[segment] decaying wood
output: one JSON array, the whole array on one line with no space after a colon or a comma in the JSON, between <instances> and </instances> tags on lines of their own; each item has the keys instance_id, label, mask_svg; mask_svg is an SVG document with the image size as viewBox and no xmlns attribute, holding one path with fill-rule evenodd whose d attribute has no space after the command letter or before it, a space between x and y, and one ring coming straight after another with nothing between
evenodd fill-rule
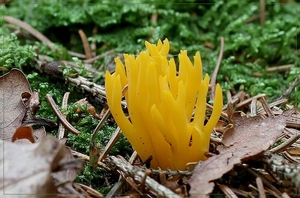
<instances>
[{"instance_id":1,"label":"decaying wood","mask_svg":"<svg viewBox=\"0 0 300 198\"><path fill-rule=\"evenodd\" d=\"M106 158L105 162L111 169L122 172L124 175L128 177L128 176L133 178L134 180L140 184L141 184L145 175L144 171L140 170L142 169L136 166L133 166L129 163L114 156L109 156L111 157ZM180 196L175 193L167 188L165 186L161 185L153 179L149 177L148 176L145 180L145 187L149 190L155 192L157 196L162 197L175 198L179 198Z\"/></svg>"}]
</instances>

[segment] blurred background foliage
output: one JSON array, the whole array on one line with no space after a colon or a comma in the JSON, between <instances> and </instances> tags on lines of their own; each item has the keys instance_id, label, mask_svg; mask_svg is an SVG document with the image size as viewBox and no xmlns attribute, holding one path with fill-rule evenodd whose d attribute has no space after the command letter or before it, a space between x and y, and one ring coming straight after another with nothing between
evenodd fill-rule
<instances>
[{"instance_id":1,"label":"blurred background foliage","mask_svg":"<svg viewBox=\"0 0 300 198\"><path fill-rule=\"evenodd\" d=\"M224 91L229 90L244 91L251 96L261 93L267 94L269 101L276 100L288 87L290 82L300 75L299 24L300 0L265 0L264 25L260 21L260 0L254 0L163 0L136 0L131 3L124 0L112 1L104 0L0 0L0 15L6 15L15 17L29 24L42 33L57 45L63 53L58 54L45 45L34 40L15 35L7 25L0 18L0 68L4 71L13 67L21 68L28 76L33 88L39 90L43 96L49 92L60 101L65 91L72 91L75 96L72 102L81 97L80 92L59 83L52 83L48 77L44 78L37 74L31 65L34 57L38 54L50 55L55 61L63 59L73 61L72 57L66 54L67 50L84 53L78 30L82 29L88 37L89 42L97 45L97 55L113 50L114 52L94 62L93 67L100 70L104 75L104 71L119 53L136 53L144 49L145 40L155 43L160 39L168 38L171 43L170 54L176 57L182 48L187 50L191 58L196 51L200 51L205 72L211 75L217 63L220 47L220 38L224 36L225 44L224 53L217 80L222 86ZM85 139L89 139L84 134L77 138L72 137L71 146L76 147L84 153L88 150L89 143L83 143ZM90 133L97 123L87 116L89 126L84 128L86 120L77 123L77 127ZM297 86L290 97L290 103L299 103L300 97ZM270 69L289 64L292 69L270 71ZM51 115L49 107L40 110L42 115ZM94 79L99 83L104 83L103 76ZM115 153L119 154L121 149L116 148ZM119 145L127 144L122 139ZM111 135L113 129L106 128ZM89 170L85 169L86 173L90 174ZM103 136L101 140L107 138Z\"/></svg>"},{"instance_id":2,"label":"blurred background foliage","mask_svg":"<svg viewBox=\"0 0 300 198\"><path fill-rule=\"evenodd\" d=\"M101 54L109 50L113 50L118 53L136 53L144 48L144 40L156 43L158 39L168 38L171 42L171 54L175 56L179 53L180 49L188 49L190 57L197 51L201 51L205 71L211 75L216 64L220 48L220 36L225 37L225 46L223 59L220 71L218 76L218 80L226 90L233 88L237 90L244 90L252 96L264 92L272 99L276 98L281 92L287 88L289 82L296 73L287 71L281 73L275 72L266 72L266 68L290 64L297 68L299 67L299 42L298 38L300 30L298 16L300 9L299 1L289 1L265 0L265 23L261 26L259 17L260 9L259 1L247 0L242 1L234 0L229 1L215 0L200 1L194 0L184 1L174 0L168 1L146 0L137 0L131 3L119 0L113 3L106 0L27 0L17 1L12 0L6 5L1 5L0 14L13 16L26 22L43 33L52 41L70 50L83 53L83 49L78 30L82 28L88 37L89 41L97 43L97 54ZM28 50L32 48L21 46L20 57L29 56ZM17 65L25 65L27 58L21 59L19 61L15 60ZM39 46L39 53L46 53L50 49ZM1 31L2 35L9 34L6 28L2 26ZM94 67L99 68L103 61L95 61ZM33 41L26 40L23 44L30 45L36 45ZM8 54L9 47L0 53ZM10 64L14 60L5 61ZM0 63L6 58L1 57ZM12 38L7 38L10 43Z\"/></svg>"}]
</instances>

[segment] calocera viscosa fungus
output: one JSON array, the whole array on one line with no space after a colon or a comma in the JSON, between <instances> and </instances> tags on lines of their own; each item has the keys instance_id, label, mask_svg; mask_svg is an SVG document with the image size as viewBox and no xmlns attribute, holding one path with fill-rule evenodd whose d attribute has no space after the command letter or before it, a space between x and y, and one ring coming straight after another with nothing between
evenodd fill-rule
<instances>
[{"instance_id":1,"label":"calocera viscosa fungus","mask_svg":"<svg viewBox=\"0 0 300 198\"><path fill-rule=\"evenodd\" d=\"M220 117L223 105L221 87L217 83L215 94L213 111L207 123L204 125L206 114L206 101L209 85L209 76L202 77L202 65L199 51L195 54L193 65L187 55L187 51L182 50L178 56L179 60L179 70L177 74L175 60L167 57L170 45L166 38L163 43L159 40L157 45L145 43L147 50L140 52L138 56L125 54L124 53L125 67L118 57L115 59L116 67L115 72L111 75L107 70L105 84L108 105L116 122L139 155L143 161L152 156L151 167L176 170L176 169L183 170L188 162L194 162L206 159L205 153L208 152L211 132L218 121ZM123 93L127 103L129 118L123 113L121 102Z\"/></svg>"}]
</instances>

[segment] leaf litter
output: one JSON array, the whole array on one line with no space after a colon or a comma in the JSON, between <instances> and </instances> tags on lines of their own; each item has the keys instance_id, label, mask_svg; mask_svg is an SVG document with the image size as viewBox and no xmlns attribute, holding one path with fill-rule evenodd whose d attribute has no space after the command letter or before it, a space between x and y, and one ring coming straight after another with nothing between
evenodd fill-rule
<instances>
[{"instance_id":1,"label":"leaf litter","mask_svg":"<svg viewBox=\"0 0 300 198\"><path fill-rule=\"evenodd\" d=\"M37 92L32 92L25 76L20 70L14 69L7 74L0 77L1 83L9 79L10 83L1 84L3 90L10 90L10 96L5 95L2 91L2 99L3 103L2 108L1 120L5 121L1 129L4 135L6 141L1 142L4 146L4 152L2 158L4 171L5 175L1 175L5 182L4 188L1 189L2 193L26 193L34 195L41 193L66 194L70 193L82 196L78 191L78 187L71 182L77 177L77 171L82 164L73 159L74 152L67 149L59 140L45 135L46 133L43 127L37 130L33 130L31 126L39 124L46 124L51 122L41 118L36 118L35 114L39 107L39 100ZM135 178L135 180L125 180L139 193L150 193L145 189L150 189L154 195L162 195L168 197L176 197L176 193L185 196L199 197L201 196L206 197L214 190L215 182L225 174L232 170L234 166L261 155L270 147L283 132L286 126L286 122L291 120L292 109L276 116L275 116L267 109L263 112L268 112L269 117L261 116L248 117L239 112L233 111L230 105L227 108L228 121L227 125L223 120L217 128L223 133L221 144L217 148L219 154L210 157L205 161L199 163L193 171L177 171L173 172L168 170L152 170L146 174L145 166L131 166L121 158L122 160L110 157L103 158L102 153L97 164L109 170L114 170L120 172L124 175ZM4 118L9 115L10 107L15 107L14 113L19 116ZM26 166L26 172L19 162L20 161L30 161ZM129 167L134 170L133 173L125 173L123 167ZM218 183L220 189L228 189L228 187ZM10 153L17 153L23 157L21 159ZM90 161L89 156L80 156L87 161ZM156 178L156 180L146 180L150 176ZM140 174L140 179L136 181L136 174ZM170 193L166 194L168 188L175 194ZM52 148L51 154L49 154L48 147ZM11 141L23 144L15 144L7 141ZM107 145L106 148L110 148L114 145ZM242 107L247 105L244 100ZM108 154L108 149L102 152ZM115 144L115 140L108 144ZM62 183L66 185L57 185L57 183ZM19 184L11 185L17 181ZM16 82L11 80L18 78ZM247 103L252 102L248 98ZM10 100L10 104L4 102ZM35 184L34 181L41 181ZM17 90L12 90L15 86ZM58 149L54 153L53 150Z\"/></svg>"},{"instance_id":2,"label":"leaf litter","mask_svg":"<svg viewBox=\"0 0 300 198\"><path fill-rule=\"evenodd\" d=\"M255 156L263 154L270 146L274 144L279 135L283 132L286 124L286 120L290 117L293 110L290 110L278 116L263 118L259 116L251 117L241 116L241 113L230 120L234 120L233 127L228 129L225 133L222 140L222 145L217 149L220 153L199 164L195 169L194 173L188 182L191 186L190 194L197 197L202 195L205 196L212 192L214 185L214 180L221 178L221 176L231 170L235 165Z\"/></svg>"},{"instance_id":3,"label":"leaf litter","mask_svg":"<svg viewBox=\"0 0 300 198\"><path fill-rule=\"evenodd\" d=\"M175 171L165 170L150 170L142 166L130 165L138 162L136 153L134 152L129 162L121 157L116 158L110 157L104 158L101 153L100 159L104 160L98 161L98 165L107 169L119 172L124 179L117 183L109 194L113 196L120 194L121 188L125 189L125 182L131 187L127 194L133 195L137 193L141 194L156 195L163 195L166 197L179 197L172 193L166 194L158 190L163 188L156 181L146 182L149 176L155 179L155 175L160 175L161 183L165 186L170 186L175 180L169 181L170 178L174 177L181 189L179 190L172 187L172 191L184 197L189 195L208 197L214 188L215 182L221 190L228 192L227 196L235 196L235 192L229 187L223 184L218 184L218 179L231 170L236 165L261 157L261 161L271 166L273 170L287 171L281 167L287 167L296 170L291 172L297 172L299 160L295 160L295 158L289 158L295 162L290 164L284 160L282 156L267 153L269 148L277 139L279 140L284 136L287 140L295 134L287 132L286 126L291 112L280 113L276 112L277 116L270 116L270 111L266 110L269 117L245 117L235 113L232 109L227 107L229 125L225 125L223 120L220 122L223 127L221 137L217 142L224 145L218 144L216 155L209 157L205 162L199 162L194 171L186 170L179 170ZM13 137L13 140L17 142L22 138L28 139L27 144L16 144L6 141L1 141L5 150L4 155L15 150L21 154L22 149L45 154L49 151L40 143L46 141L47 145L55 147L57 155L48 155L42 156L49 160L49 164L43 163L42 169L52 164L49 172L45 171L41 172L44 192L57 193L59 189L52 181L60 177L53 176L53 172L60 170L67 170L71 167L77 169L79 166L71 160L72 156L66 153L65 149L61 152L59 148L66 148L54 138L47 136L40 140L33 130L25 126L37 124L33 111L24 104L32 95L28 81L15 68L12 71L0 78L1 102L1 112L0 119L2 139L9 140ZM69 83L82 88L91 93L100 97L105 97L105 92L101 86L92 83L84 78L80 76L78 77L65 77ZM268 184L262 177L256 174L256 183L259 191L254 191L262 197L263 197L264 190L269 192L270 185L264 189L262 185ZM66 185L64 189L59 192L77 194L73 187L75 186L76 190L82 192L83 189L93 190L80 184L82 190L78 190L78 185ZM256 105L256 100L260 95L253 98L242 101L234 106L238 109L249 105L249 103ZM108 153L110 149L116 141L117 136L114 136L106 147L104 153ZM4 181L9 190L19 191L19 187L13 188L10 183L19 179L15 178L11 181ZM88 161L89 157L72 150L72 154ZM27 189L29 193L37 193L36 182L28 187L34 190L31 191ZM281 193L277 189L277 194L272 195L279 197L290 197L285 193ZM299 190L300 180L298 176L289 179L293 181L298 178L299 179L294 182ZM27 24L24 26L23 22L17 21L24 29L33 28ZM76 174L74 172L68 176L63 177L73 180ZM130 175L132 171L139 174L139 180L135 180L135 175ZM19 162L19 159L15 160L12 154L13 167ZM244 98L245 94L232 99L236 101ZM15 133L22 123L26 128L20 128L21 132ZM30 118L28 122L24 116L29 113ZM130 167L131 172L125 170L121 170L125 167ZM36 29L29 29L32 35L32 30L41 35ZM15 80L18 75L24 84L20 83L19 79ZM41 65L37 60L37 69ZM253 109L256 113L256 108L251 108L251 114ZM5 87L1 87L6 80ZM37 141L37 143L31 144L32 141ZM161 174L168 179L162 178ZM283 155L287 156L284 150ZM157 189L150 187L157 186ZM15 115L10 115L12 111ZM299 128L299 124L292 122L296 124ZM250 194L244 194L246 197ZM6 17L7 20L12 18ZM6 95L6 92L11 94ZM43 37L44 40L48 39Z\"/></svg>"},{"instance_id":4,"label":"leaf litter","mask_svg":"<svg viewBox=\"0 0 300 198\"><path fill-rule=\"evenodd\" d=\"M3 150L0 153L1 168L0 179L3 183L0 188L0 192L1 196L8 195L25 195L28 197L41 197L49 195L52 197L69 197L68 194L78 195L76 197L85 197L76 191L72 183L76 177L78 170L82 168L84 162L80 159L75 159L69 149L57 139L51 136L46 136L46 132L43 125L56 125L53 121L42 118L37 118L35 115L39 108L39 99L38 92L32 92L28 81L23 72L17 69L12 69L10 72L0 77L0 100L1 98L0 113L1 135L0 146ZM38 125L43 127L33 130L32 125Z\"/></svg>"},{"instance_id":5,"label":"leaf litter","mask_svg":"<svg viewBox=\"0 0 300 198\"><path fill-rule=\"evenodd\" d=\"M21 124L26 112L25 104L22 100L22 94L27 93L31 93L31 89L28 81L25 76L20 70L16 69L12 69L11 71L1 76L0 81L0 99L1 103L0 110L0 130L1 128L0 138L4 140L10 140L13 135L15 131Z\"/></svg>"}]
</instances>

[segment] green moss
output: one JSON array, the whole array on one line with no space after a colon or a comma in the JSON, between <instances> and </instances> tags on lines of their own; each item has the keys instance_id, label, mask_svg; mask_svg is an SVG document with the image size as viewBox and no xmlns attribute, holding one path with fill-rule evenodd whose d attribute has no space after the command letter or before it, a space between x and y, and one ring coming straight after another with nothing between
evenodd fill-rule
<instances>
[{"instance_id":1,"label":"green moss","mask_svg":"<svg viewBox=\"0 0 300 198\"><path fill-rule=\"evenodd\" d=\"M106 0L39 0L23 0L21 1L13 1L6 5L0 5L0 14L13 16L28 23L41 32L54 42L58 50L54 51L43 44L10 33L9 29L4 26L4 22L0 18L0 66L9 69L14 67L21 68L27 75L33 89L40 90L41 108L38 112L38 116L57 120L45 98L46 93L50 93L60 106L64 92L71 91L69 110L65 111L73 125L83 133L77 136L68 134L68 145L78 151L88 154L91 134L98 122L89 114L78 115L72 111L72 103L87 96L75 88L66 85L62 82L51 82L50 78L40 75L33 68L33 57L38 54L47 55L54 60L65 60L74 61L81 66L80 74L88 75L84 69L80 59L72 59L66 49L84 53L78 30L83 29L89 40L97 45L97 54L101 54L109 50L114 50L114 55L110 54L92 64L101 74L92 80L104 84L103 73L118 53L135 53L145 49L144 44L145 40L156 43L158 39L168 38L171 43L170 53L176 57L181 49L186 49L191 57L200 50L205 73L212 74L218 59L220 48L220 37L224 36L225 44L223 58L217 79L225 91L232 89L246 92L251 96L261 93L265 93L270 101L277 98L288 88L289 84L300 74L299 42L299 22L300 4L298 0L294 3L282 4L274 0L266 0L266 12L268 12L264 25L260 24L259 18L249 21L254 16L259 14L259 1L244 0L243 3L239 0L208 0L204 5L195 0L184 1L180 0L159 1L155 0L138 0L133 3L116 2L112 3ZM103 169L92 172L87 165L77 180L91 184L99 188L103 185L106 173ZM130 146L123 135L111 152L111 155L121 154L128 157L131 150ZM105 146L116 127L107 124L98 134L95 141ZM281 72L267 72L266 67L294 64L294 68L289 71ZM290 102L296 105L300 99L297 85L290 97ZM98 29L97 33L93 34L93 29ZM98 184L98 178L102 178ZM63 72L68 73L68 69Z\"/></svg>"},{"instance_id":2,"label":"green moss","mask_svg":"<svg viewBox=\"0 0 300 198\"><path fill-rule=\"evenodd\" d=\"M15 68L23 69L21 68L27 66L32 62L35 55L36 55L31 46L25 45L27 46L21 46L18 40L16 35L12 33L13 34L0 35L0 66L2 66L8 69Z\"/></svg>"}]
</instances>

